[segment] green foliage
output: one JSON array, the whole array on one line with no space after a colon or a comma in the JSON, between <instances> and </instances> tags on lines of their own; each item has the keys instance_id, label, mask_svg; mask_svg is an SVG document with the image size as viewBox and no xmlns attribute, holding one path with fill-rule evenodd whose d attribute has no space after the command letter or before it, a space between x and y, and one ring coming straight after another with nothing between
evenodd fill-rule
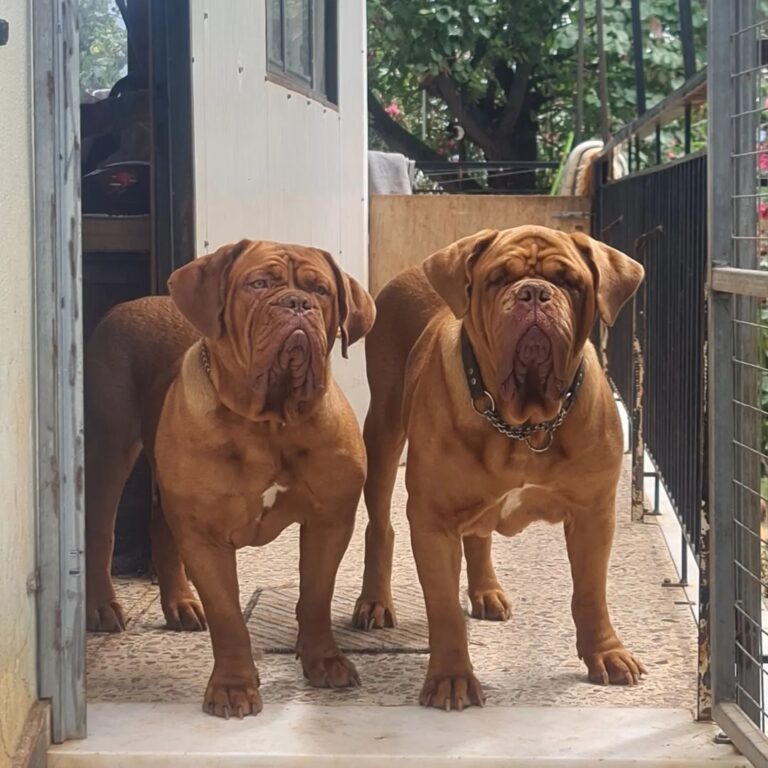
<instances>
[{"instance_id":1,"label":"green foliage","mask_svg":"<svg viewBox=\"0 0 768 768\"><path fill-rule=\"evenodd\" d=\"M439 74L448 75L459 92L462 103L482 111L490 119L505 106L507 84L503 79L512 75L517 64L527 62L535 65L553 47L562 9L568 4L560 0L426 0L415 4L412 0L368 0L369 33L369 76L371 85L384 104L395 102L402 112L399 120L412 134L421 135L421 91ZM430 92L427 144L438 150L446 144L445 129L453 117L442 100Z\"/></svg>"},{"instance_id":2,"label":"green foliage","mask_svg":"<svg viewBox=\"0 0 768 768\"><path fill-rule=\"evenodd\" d=\"M484 93L489 77L494 78L488 69L489 64L499 61L511 62L538 59L541 54L542 23L549 26L558 19L563 0L450 0L450 5L442 0L427 0L418 4L408 0L369 0L369 45L373 55L372 68L380 85L418 81L425 76L449 71L456 81L467 86L470 97L479 97ZM549 29L551 39L555 29Z\"/></svg>"},{"instance_id":3,"label":"green foliage","mask_svg":"<svg viewBox=\"0 0 768 768\"><path fill-rule=\"evenodd\" d=\"M678 14L678 0L643 0L641 7L646 106L650 108L683 84L684 76ZM608 77L610 127L613 131L634 119L637 112L630 2L604 2L605 42ZM575 71L568 68L564 71L550 70L546 78L547 94L550 98L541 118L550 132L557 134L574 129L574 113ZM600 123L596 31L593 0L586 0L585 62L586 68L584 111L585 115L585 136L599 136ZM692 10L697 71L706 63L706 28L705 3L694 2ZM570 52L575 63L577 35L577 3L573 2L567 23L558 32L555 48L561 53ZM682 143L682 130L667 131L665 138L671 145ZM706 136L700 129L696 134L699 144Z\"/></svg>"},{"instance_id":4,"label":"green foliage","mask_svg":"<svg viewBox=\"0 0 768 768\"><path fill-rule=\"evenodd\" d=\"M426 87L430 96L426 143L434 149L451 149L446 138L446 127L458 115L430 85L438 74L450 79L460 93L461 104L478 115L489 132L500 131L500 117L510 97L510 86L515 74L530 66L526 107L539 134L538 153L557 159L563 140L575 127L576 59L578 36L576 0L423 0L368 0L369 24L369 84L384 106L393 102L400 110L397 121L415 136L421 136L421 91ZM641 5L647 101L649 107L681 85L684 78L678 23L678 0L643 0ZM627 0L605 0L605 42L608 67L609 108L613 130L636 117L630 4ZM599 136L599 102L598 93L595 0L586 0L584 137ZM706 48L706 21L703 0L694 0L693 15L697 68L703 65ZM477 135L467 128L467 156L482 156ZM680 131L671 131L667 140L673 144L680 139Z\"/></svg>"},{"instance_id":5,"label":"green foliage","mask_svg":"<svg viewBox=\"0 0 768 768\"><path fill-rule=\"evenodd\" d=\"M91 93L96 89L111 88L124 73L127 65L127 38L124 24L119 10L113 0L79 0L80 19L80 48L81 62L80 83L81 91Z\"/></svg>"}]
</instances>

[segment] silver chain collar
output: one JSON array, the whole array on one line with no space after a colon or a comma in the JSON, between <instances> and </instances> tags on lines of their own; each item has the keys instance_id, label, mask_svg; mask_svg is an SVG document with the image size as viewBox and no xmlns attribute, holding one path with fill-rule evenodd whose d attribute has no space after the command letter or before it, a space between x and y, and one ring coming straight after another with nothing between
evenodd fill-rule
<instances>
[{"instance_id":1,"label":"silver chain collar","mask_svg":"<svg viewBox=\"0 0 768 768\"><path fill-rule=\"evenodd\" d=\"M537 453L546 452L552 445L555 431L561 426L574 402L577 393L583 381L583 362L579 368L575 379L557 415L551 421L513 426L504 421L496 410L495 400L486 389L483 394L489 402L489 407L481 410L477 406L474 399L469 398L474 411L488 420L493 427L507 438L525 442L529 449ZM544 446L538 447L531 444L530 437L539 432L547 432L548 440Z\"/></svg>"},{"instance_id":2,"label":"silver chain collar","mask_svg":"<svg viewBox=\"0 0 768 768\"><path fill-rule=\"evenodd\" d=\"M211 379L212 375L212 370L210 360L209 353L206 342L203 340L201 345L200 356L201 361L203 368L209 379Z\"/></svg>"}]
</instances>

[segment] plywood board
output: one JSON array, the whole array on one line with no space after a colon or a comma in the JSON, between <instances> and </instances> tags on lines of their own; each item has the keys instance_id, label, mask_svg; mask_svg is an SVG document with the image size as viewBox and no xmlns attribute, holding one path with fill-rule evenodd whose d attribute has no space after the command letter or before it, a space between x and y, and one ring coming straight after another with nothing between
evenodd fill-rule
<instances>
[{"instance_id":1,"label":"plywood board","mask_svg":"<svg viewBox=\"0 0 768 768\"><path fill-rule=\"evenodd\" d=\"M562 231L589 230L590 202L588 198L548 196L473 195L385 196L370 197L369 287L374 295L392 278L408 267L421 263L427 256L454 241L485 228L505 229L526 224L548 226Z\"/></svg>"}]
</instances>

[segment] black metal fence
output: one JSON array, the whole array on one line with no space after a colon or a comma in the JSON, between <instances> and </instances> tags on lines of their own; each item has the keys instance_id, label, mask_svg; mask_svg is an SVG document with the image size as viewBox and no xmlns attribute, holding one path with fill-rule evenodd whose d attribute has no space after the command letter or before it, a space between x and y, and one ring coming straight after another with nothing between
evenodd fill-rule
<instances>
[{"instance_id":1,"label":"black metal fence","mask_svg":"<svg viewBox=\"0 0 768 768\"><path fill-rule=\"evenodd\" d=\"M701 513L705 483L704 451L705 447L704 403L705 399L705 284L707 264L706 155L697 154L667 165L641 171L616 181L596 183L593 231L598 238L632 256L645 266L646 278L629 311L625 310L608 334L607 363L609 373L632 418L632 443L636 449L633 457L636 498L642 499L643 445L650 456L678 516L683 532L683 553L688 545L698 559L700 552ZM682 566L685 570L687 557L682 557ZM684 582L687 575L684 569L681 578Z\"/></svg>"}]
</instances>

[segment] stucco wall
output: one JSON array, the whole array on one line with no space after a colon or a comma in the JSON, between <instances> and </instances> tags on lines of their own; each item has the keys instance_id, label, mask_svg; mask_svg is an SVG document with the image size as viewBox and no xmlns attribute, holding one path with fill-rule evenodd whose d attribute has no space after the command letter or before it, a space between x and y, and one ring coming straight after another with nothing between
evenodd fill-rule
<instances>
[{"instance_id":1,"label":"stucco wall","mask_svg":"<svg viewBox=\"0 0 768 768\"><path fill-rule=\"evenodd\" d=\"M266 3L247 0L193 0L191 6L193 53L193 80L198 253L205 253L228 241L249 237L314 245L329 250L349 273L367 285L367 145L365 0L339 1L339 110L266 80ZM368 391L365 379L362 344L350 348L350 360L334 359L334 373L361 418L367 407Z\"/></svg>"},{"instance_id":2,"label":"stucco wall","mask_svg":"<svg viewBox=\"0 0 768 768\"><path fill-rule=\"evenodd\" d=\"M10 22L10 39L8 45L0 48L0 231L0 354L0 552L0 766L9 765L23 724L36 692L35 661L35 620L34 601L26 586L35 564L33 470L33 362L32 203L31 46L30 42L31 10L29 0L6 0L2 5L2 16Z\"/></svg>"}]
</instances>

